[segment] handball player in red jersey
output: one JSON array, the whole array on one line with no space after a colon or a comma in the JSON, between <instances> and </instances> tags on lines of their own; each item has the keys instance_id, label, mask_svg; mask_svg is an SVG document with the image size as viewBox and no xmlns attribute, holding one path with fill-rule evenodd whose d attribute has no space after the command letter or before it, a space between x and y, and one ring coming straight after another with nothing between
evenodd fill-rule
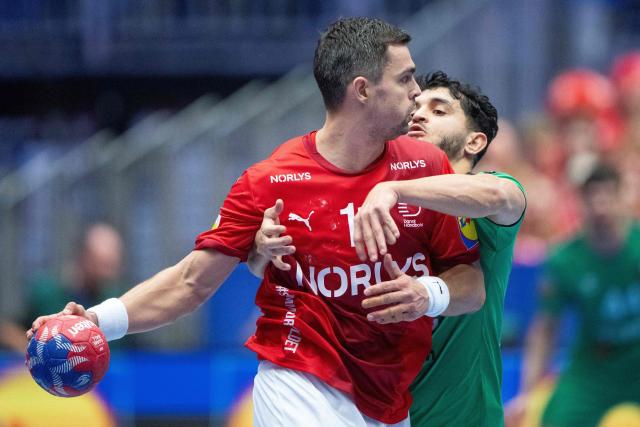
<instances>
[{"instance_id":1,"label":"handball player in red jersey","mask_svg":"<svg viewBox=\"0 0 640 427\"><path fill-rule=\"evenodd\" d=\"M263 219L263 212L279 199L284 201L283 219L297 245L295 254L286 261L294 267L284 272L269 264L255 299L263 314L247 344L261 360L254 384L254 425L259 426L409 426L410 383L419 371L430 349L432 318L448 310L463 312L478 309L482 301L457 300L455 289L472 286L484 290L477 243L464 237L455 218L407 204L392 213L398 229L383 225L391 246L374 259L361 261L354 248L354 217L369 191L380 181L403 180L453 172L445 154L434 146L404 137L419 88L414 78L415 67L407 46L411 36L394 26L375 19L353 18L338 20L322 35L315 52L314 73L327 110L323 128L285 142L267 159L247 169L233 185L213 229L198 236L194 250L176 265L168 268L116 299L111 299L87 310L72 302L61 312L82 315L97 323L110 339L157 328L193 311L211 297L238 263L246 261ZM363 309L364 290L373 285L397 290L388 295L388 305L403 307L402 318L409 321L398 327L392 318L367 319L372 310ZM406 302L409 289L421 288L421 297ZM35 319L30 336L50 315Z\"/></svg>"}]
</instances>

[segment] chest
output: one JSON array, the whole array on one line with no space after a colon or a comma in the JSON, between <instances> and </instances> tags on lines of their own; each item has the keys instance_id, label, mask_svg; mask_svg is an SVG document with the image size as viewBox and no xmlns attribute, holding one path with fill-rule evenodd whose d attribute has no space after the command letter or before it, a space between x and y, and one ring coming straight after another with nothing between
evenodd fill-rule
<instances>
[{"instance_id":1,"label":"chest","mask_svg":"<svg viewBox=\"0 0 640 427\"><path fill-rule=\"evenodd\" d=\"M632 319L640 319L640 257L627 253L606 262L585 259L576 266L571 292L576 302L586 316L595 320L606 322L621 321Z\"/></svg>"}]
</instances>

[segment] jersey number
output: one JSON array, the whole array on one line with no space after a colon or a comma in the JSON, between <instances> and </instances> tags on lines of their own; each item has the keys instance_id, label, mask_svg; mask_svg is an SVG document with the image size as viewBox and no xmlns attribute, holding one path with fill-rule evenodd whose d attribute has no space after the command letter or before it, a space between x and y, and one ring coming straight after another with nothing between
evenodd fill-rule
<instances>
[{"instance_id":1,"label":"jersey number","mask_svg":"<svg viewBox=\"0 0 640 427\"><path fill-rule=\"evenodd\" d=\"M347 216L349 231L350 239L350 243L351 247L355 247L354 236L354 230L355 226L354 224L355 210L354 203L350 202L346 207L340 210L340 214Z\"/></svg>"}]
</instances>

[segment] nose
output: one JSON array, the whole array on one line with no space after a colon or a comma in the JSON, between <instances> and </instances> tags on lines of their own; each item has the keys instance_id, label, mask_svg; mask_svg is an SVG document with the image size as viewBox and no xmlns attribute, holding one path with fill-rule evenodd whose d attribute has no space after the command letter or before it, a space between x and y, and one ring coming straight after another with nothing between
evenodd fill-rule
<instances>
[{"instance_id":1,"label":"nose","mask_svg":"<svg viewBox=\"0 0 640 427\"><path fill-rule=\"evenodd\" d=\"M411 121L416 122L426 122L426 117L423 113L422 111L423 109L418 105L417 104L414 110L411 114Z\"/></svg>"},{"instance_id":2,"label":"nose","mask_svg":"<svg viewBox=\"0 0 640 427\"><path fill-rule=\"evenodd\" d=\"M412 91L410 92L410 96L412 100L413 100L421 94L421 90L414 77L412 77L413 85Z\"/></svg>"}]
</instances>

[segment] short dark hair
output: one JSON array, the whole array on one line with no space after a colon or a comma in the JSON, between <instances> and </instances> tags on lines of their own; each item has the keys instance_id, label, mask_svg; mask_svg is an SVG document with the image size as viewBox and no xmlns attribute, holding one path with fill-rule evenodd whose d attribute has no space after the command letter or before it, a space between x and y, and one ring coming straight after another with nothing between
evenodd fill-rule
<instances>
[{"instance_id":1,"label":"short dark hair","mask_svg":"<svg viewBox=\"0 0 640 427\"><path fill-rule=\"evenodd\" d=\"M314 75L324 101L325 107L330 111L334 111L340 107L344 99L347 86L356 77L363 76L377 83L382 76L386 59L386 53L388 45L406 45L411 39L409 34L395 26L377 19L367 18L346 18L337 21L330 25L320 38L315 51L314 62Z\"/></svg>"},{"instance_id":2,"label":"short dark hair","mask_svg":"<svg viewBox=\"0 0 640 427\"><path fill-rule=\"evenodd\" d=\"M592 185L602 183L609 182L614 183L617 188L619 186L621 179L620 175L617 169L605 163L596 163L591 170L580 187L582 193L587 192Z\"/></svg>"},{"instance_id":3,"label":"short dark hair","mask_svg":"<svg viewBox=\"0 0 640 427\"><path fill-rule=\"evenodd\" d=\"M450 95L459 101L467 119L469 127L475 131L483 132L487 138L487 144L485 148L476 155L473 161L474 166L484 155L489 145L496 135L498 131L498 114L496 109L492 104L487 96L481 93L480 88L474 87L468 84L450 78L447 74L442 71L436 71L430 74L417 76L416 80L422 91L423 90L433 89L443 87L448 88Z\"/></svg>"}]
</instances>

